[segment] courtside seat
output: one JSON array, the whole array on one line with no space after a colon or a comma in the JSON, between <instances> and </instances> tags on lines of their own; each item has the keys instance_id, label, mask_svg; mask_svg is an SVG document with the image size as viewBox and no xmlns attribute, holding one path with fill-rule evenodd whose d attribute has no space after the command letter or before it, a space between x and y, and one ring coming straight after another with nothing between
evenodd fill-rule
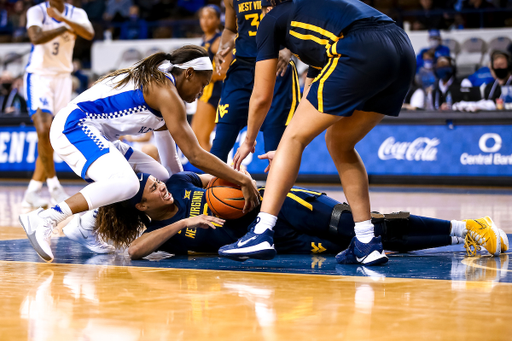
<instances>
[{"instance_id":1,"label":"courtside seat","mask_svg":"<svg viewBox=\"0 0 512 341\"><path fill-rule=\"evenodd\" d=\"M456 59L458 54L459 54L461 49L460 44L457 40L449 38L445 38L447 39L443 39L442 44L450 49L450 56L455 59Z\"/></svg>"},{"instance_id":2,"label":"courtside seat","mask_svg":"<svg viewBox=\"0 0 512 341\"><path fill-rule=\"evenodd\" d=\"M476 71L477 68L481 65L484 54L487 49L486 43L480 38L473 37L466 40L461 46L461 50L456 59L459 74L470 74Z\"/></svg>"},{"instance_id":3,"label":"courtside seat","mask_svg":"<svg viewBox=\"0 0 512 341\"><path fill-rule=\"evenodd\" d=\"M124 51L121 56L118 68L126 68L131 66L138 61L143 58L142 54L139 50L132 48L129 49Z\"/></svg>"}]
</instances>

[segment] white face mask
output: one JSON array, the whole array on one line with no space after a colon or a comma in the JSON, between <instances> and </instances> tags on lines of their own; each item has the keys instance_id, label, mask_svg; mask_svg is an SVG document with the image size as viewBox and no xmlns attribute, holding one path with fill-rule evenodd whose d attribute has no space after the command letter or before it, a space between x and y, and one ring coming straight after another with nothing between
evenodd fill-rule
<instances>
[{"instance_id":1,"label":"white face mask","mask_svg":"<svg viewBox=\"0 0 512 341\"><path fill-rule=\"evenodd\" d=\"M433 69L433 61L429 60L425 60L424 63L424 68L429 69Z\"/></svg>"},{"instance_id":2,"label":"white face mask","mask_svg":"<svg viewBox=\"0 0 512 341\"><path fill-rule=\"evenodd\" d=\"M440 44L439 40L435 39L430 39L429 42L429 44L431 48L435 48L439 46Z\"/></svg>"}]
</instances>

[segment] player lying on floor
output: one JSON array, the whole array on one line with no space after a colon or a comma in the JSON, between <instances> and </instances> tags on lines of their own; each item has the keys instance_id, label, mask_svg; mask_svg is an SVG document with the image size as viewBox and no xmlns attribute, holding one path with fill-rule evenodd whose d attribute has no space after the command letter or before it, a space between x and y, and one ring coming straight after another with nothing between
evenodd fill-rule
<instances>
[{"instance_id":1,"label":"player lying on floor","mask_svg":"<svg viewBox=\"0 0 512 341\"><path fill-rule=\"evenodd\" d=\"M183 172L174 175L164 183L146 173L139 173L140 189L136 196L129 200L109 205L99 209L96 222L90 220L86 222L77 217L65 228L76 230L80 228L90 229L94 227L99 237L113 242L116 247L127 247L131 258L138 259L159 250L175 254L185 254L189 251L216 253L221 246L234 242L246 233L258 212L254 210L238 220L223 220L213 216L206 202L205 189L212 175L200 175L190 172ZM352 214L347 204L342 204L322 193L293 186L280 212L274 234L275 249L280 253L308 254L321 252L335 254L345 249L355 235ZM381 237L385 249L402 252L456 244L464 242L467 249L474 254L482 246L495 255L508 250L508 239L502 230L501 250L496 250L497 240L488 237L495 235L490 229L497 229L488 217L475 220L459 221L450 221L411 215L405 212L388 214L374 214L373 221L376 228L376 235ZM264 188L259 188L260 194L264 195ZM80 234L76 233L78 243Z\"/></svg>"}]
</instances>

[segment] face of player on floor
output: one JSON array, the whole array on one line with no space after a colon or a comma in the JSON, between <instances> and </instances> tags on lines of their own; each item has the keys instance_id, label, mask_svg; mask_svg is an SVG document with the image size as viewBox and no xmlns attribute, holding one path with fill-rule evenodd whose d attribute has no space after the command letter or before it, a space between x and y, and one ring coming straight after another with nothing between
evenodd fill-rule
<instances>
[{"instance_id":1,"label":"face of player on floor","mask_svg":"<svg viewBox=\"0 0 512 341\"><path fill-rule=\"evenodd\" d=\"M141 202L134 206L139 210L145 212L158 210L164 207L172 205L174 203L174 199L172 195L168 191L166 186L164 182L157 180L154 176L150 176L146 182Z\"/></svg>"},{"instance_id":2,"label":"face of player on floor","mask_svg":"<svg viewBox=\"0 0 512 341\"><path fill-rule=\"evenodd\" d=\"M205 86L207 86L210 82L212 74L212 71L196 71L192 68L188 68L176 76L176 86L179 94L181 98L185 101L189 103L193 102L202 95Z\"/></svg>"}]
</instances>

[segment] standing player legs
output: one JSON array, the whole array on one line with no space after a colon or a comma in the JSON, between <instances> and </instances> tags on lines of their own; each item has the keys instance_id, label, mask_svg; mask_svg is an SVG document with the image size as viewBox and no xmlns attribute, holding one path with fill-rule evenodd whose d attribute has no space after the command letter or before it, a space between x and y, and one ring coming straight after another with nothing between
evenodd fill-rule
<instances>
[{"instance_id":1,"label":"standing player legs","mask_svg":"<svg viewBox=\"0 0 512 341\"><path fill-rule=\"evenodd\" d=\"M364 112L356 110L352 116L343 118L327 129L325 138L327 147L339 174L344 193L350 206L351 206L354 222L361 222L371 219L368 182L368 178L365 167L355 148L355 144L358 142L381 121L384 115L371 112Z\"/></svg>"},{"instance_id":2,"label":"standing player legs","mask_svg":"<svg viewBox=\"0 0 512 341\"><path fill-rule=\"evenodd\" d=\"M215 137L211 149L211 153L216 156L223 161L227 163L228 156L230 151L233 147L237 137L239 133L243 126L235 124L228 124L219 122L217 125Z\"/></svg>"},{"instance_id":3,"label":"standing player legs","mask_svg":"<svg viewBox=\"0 0 512 341\"><path fill-rule=\"evenodd\" d=\"M203 102L202 100L199 100L197 106L197 110L192 119L191 126L196 136L201 147L207 151L210 151L211 147L210 140L210 136L212 132L215 127L215 121L216 109L211 104Z\"/></svg>"}]
</instances>

